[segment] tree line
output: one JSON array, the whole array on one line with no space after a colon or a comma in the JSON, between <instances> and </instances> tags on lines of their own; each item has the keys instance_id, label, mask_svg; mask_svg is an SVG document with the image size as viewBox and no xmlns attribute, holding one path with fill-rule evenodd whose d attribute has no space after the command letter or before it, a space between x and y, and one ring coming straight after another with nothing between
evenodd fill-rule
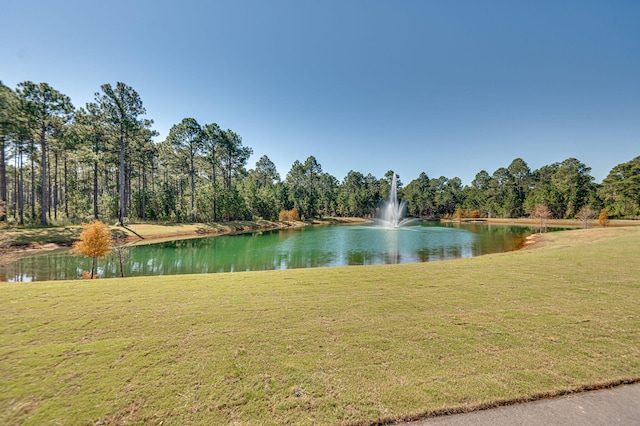
<instances>
[{"instance_id":1,"label":"tree line","mask_svg":"<svg viewBox=\"0 0 640 426\"><path fill-rule=\"evenodd\" d=\"M121 82L102 85L92 101L76 109L68 97L47 84L24 81L12 89L0 83L0 219L20 224L74 223L90 219L115 220L123 225L127 220L222 221L260 218L276 220L295 210L295 216L306 219L322 216L374 217L389 193L393 170L379 178L352 170L341 180L323 171L321 164L312 155L303 162L296 160L283 180L269 156L262 156L251 169L246 167L253 150L244 144L240 135L213 122L202 124L189 116L172 126L165 140L159 142L139 95L133 88ZM408 215L419 217L447 217L470 211L479 217L521 217L531 215L537 205L544 204L554 218L574 218L585 207L595 210L606 208L611 217L630 218L640 216L640 156L614 167L600 185L590 174L590 168L573 157L532 171L523 159L519 158L491 173L479 171L470 185L463 186L459 178L429 177L424 172L404 186L398 179L399 196L407 201Z\"/></svg>"}]
</instances>

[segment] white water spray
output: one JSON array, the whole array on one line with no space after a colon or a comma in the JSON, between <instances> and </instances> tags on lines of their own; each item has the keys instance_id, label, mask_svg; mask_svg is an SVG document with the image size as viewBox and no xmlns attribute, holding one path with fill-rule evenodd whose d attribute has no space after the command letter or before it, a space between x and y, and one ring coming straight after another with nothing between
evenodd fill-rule
<instances>
[{"instance_id":1,"label":"white water spray","mask_svg":"<svg viewBox=\"0 0 640 426\"><path fill-rule=\"evenodd\" d=\"M398 200L397 193L397 184L396 180L397 178L394 171L392 178L389 200L385 204L382 209L382 216L380 221L384 226L392 228L398 228L414 220L404 218L406 207L406 202L403 200Z\"/></svg>"}]
</instances>

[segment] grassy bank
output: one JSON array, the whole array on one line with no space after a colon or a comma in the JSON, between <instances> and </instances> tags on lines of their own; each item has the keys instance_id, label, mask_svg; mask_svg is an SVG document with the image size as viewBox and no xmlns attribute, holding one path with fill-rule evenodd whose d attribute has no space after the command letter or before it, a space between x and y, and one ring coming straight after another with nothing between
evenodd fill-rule
<instances>
[{"instance_id":1,"label":"grassy bank","mask_svg":"<svg viewBox=\"0 0 640 426\"><path fill-rule=\"evenodd\" d=\"M640 228L609 228L569 231L543 235L534 249L445 262L222 274L20 284L0 283L0 382L0 424L362 424L416 418L430 414L471 409L640 379Z\"/></svg>"},{"instance_id":2,"label":"grassy bank","mask_svg":"<svg viewBox=\"0 0 640 426\"><path fill-rule=\"evenodd\" d=\"M510 224L530 226L539 226L539 219L531 218L481 218L480 221L488 223L501 224ZM548 219L546 222L548 227L567 228L585 228L585 223L583 220L575 219ZM640 220L622 219L613 219L608 222L607 227L619 227L640 226ZM597 219L587 220L588 228L595 228L600 227ZM472 219L462 219L462 221L475 221ZM454 222L457 220L449 220Z\"/></svg>"}]
</instances>

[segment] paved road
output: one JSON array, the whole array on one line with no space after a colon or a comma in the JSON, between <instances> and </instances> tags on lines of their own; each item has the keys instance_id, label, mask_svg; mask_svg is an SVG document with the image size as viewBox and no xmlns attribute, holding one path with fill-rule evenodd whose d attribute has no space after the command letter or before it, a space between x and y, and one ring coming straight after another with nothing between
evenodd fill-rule
<instances>
[{"instance_id":1,"label":"paved road","mask_svg":"<svg viewBox=\"0 0 640 426\"><path fill-rule=\"evenodd\" d=\"M640 383L629 385L625 385L609 389L580 393L544 400L475 412L439 417L406 424L412 426L510 426L514 425L529 426L546 426L551 425L574 426L587 426L620 425L629 426L640 425Z\"/></svg>"}]
</instances>

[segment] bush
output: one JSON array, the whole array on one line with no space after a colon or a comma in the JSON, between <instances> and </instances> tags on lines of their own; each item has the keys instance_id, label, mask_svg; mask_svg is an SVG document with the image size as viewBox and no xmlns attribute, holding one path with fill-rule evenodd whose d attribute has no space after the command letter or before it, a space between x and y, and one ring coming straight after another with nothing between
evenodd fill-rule
<instances>
[{"instance_id":1,"label":"bush","mask_svg":"<svg viewBox=\"0 0 640 426\"><path fill-rule=\"evenodd\" d=\"M95 273L92 276L91 273L88 271L84 271L83 269L82 274L82 279L100 279L99 274Z\"/></svg>"},{"instance_id":2,"label":"bush","mask_svg":"<svg viewBox=\"0 0 640 426\"><path fill-rule=\"evenodd\" d=\"M284 209L279 212L278 220L282 222L291 221L299 221L300 217L298 209L294 207L295 208L293 208L289 210L284 210Z\"/></svg>"},{"instance_id":3,"label":"bush","mask_svg":"<svg viewBox=\"0 0 640 426\"><path fill-rule=\"evenodd\" d=\"M609 222L609 213L607 208L605 208L601 210L601 211L598 218L598 224L603 227L607 226Z\"/></svg>"}]
</instances>

